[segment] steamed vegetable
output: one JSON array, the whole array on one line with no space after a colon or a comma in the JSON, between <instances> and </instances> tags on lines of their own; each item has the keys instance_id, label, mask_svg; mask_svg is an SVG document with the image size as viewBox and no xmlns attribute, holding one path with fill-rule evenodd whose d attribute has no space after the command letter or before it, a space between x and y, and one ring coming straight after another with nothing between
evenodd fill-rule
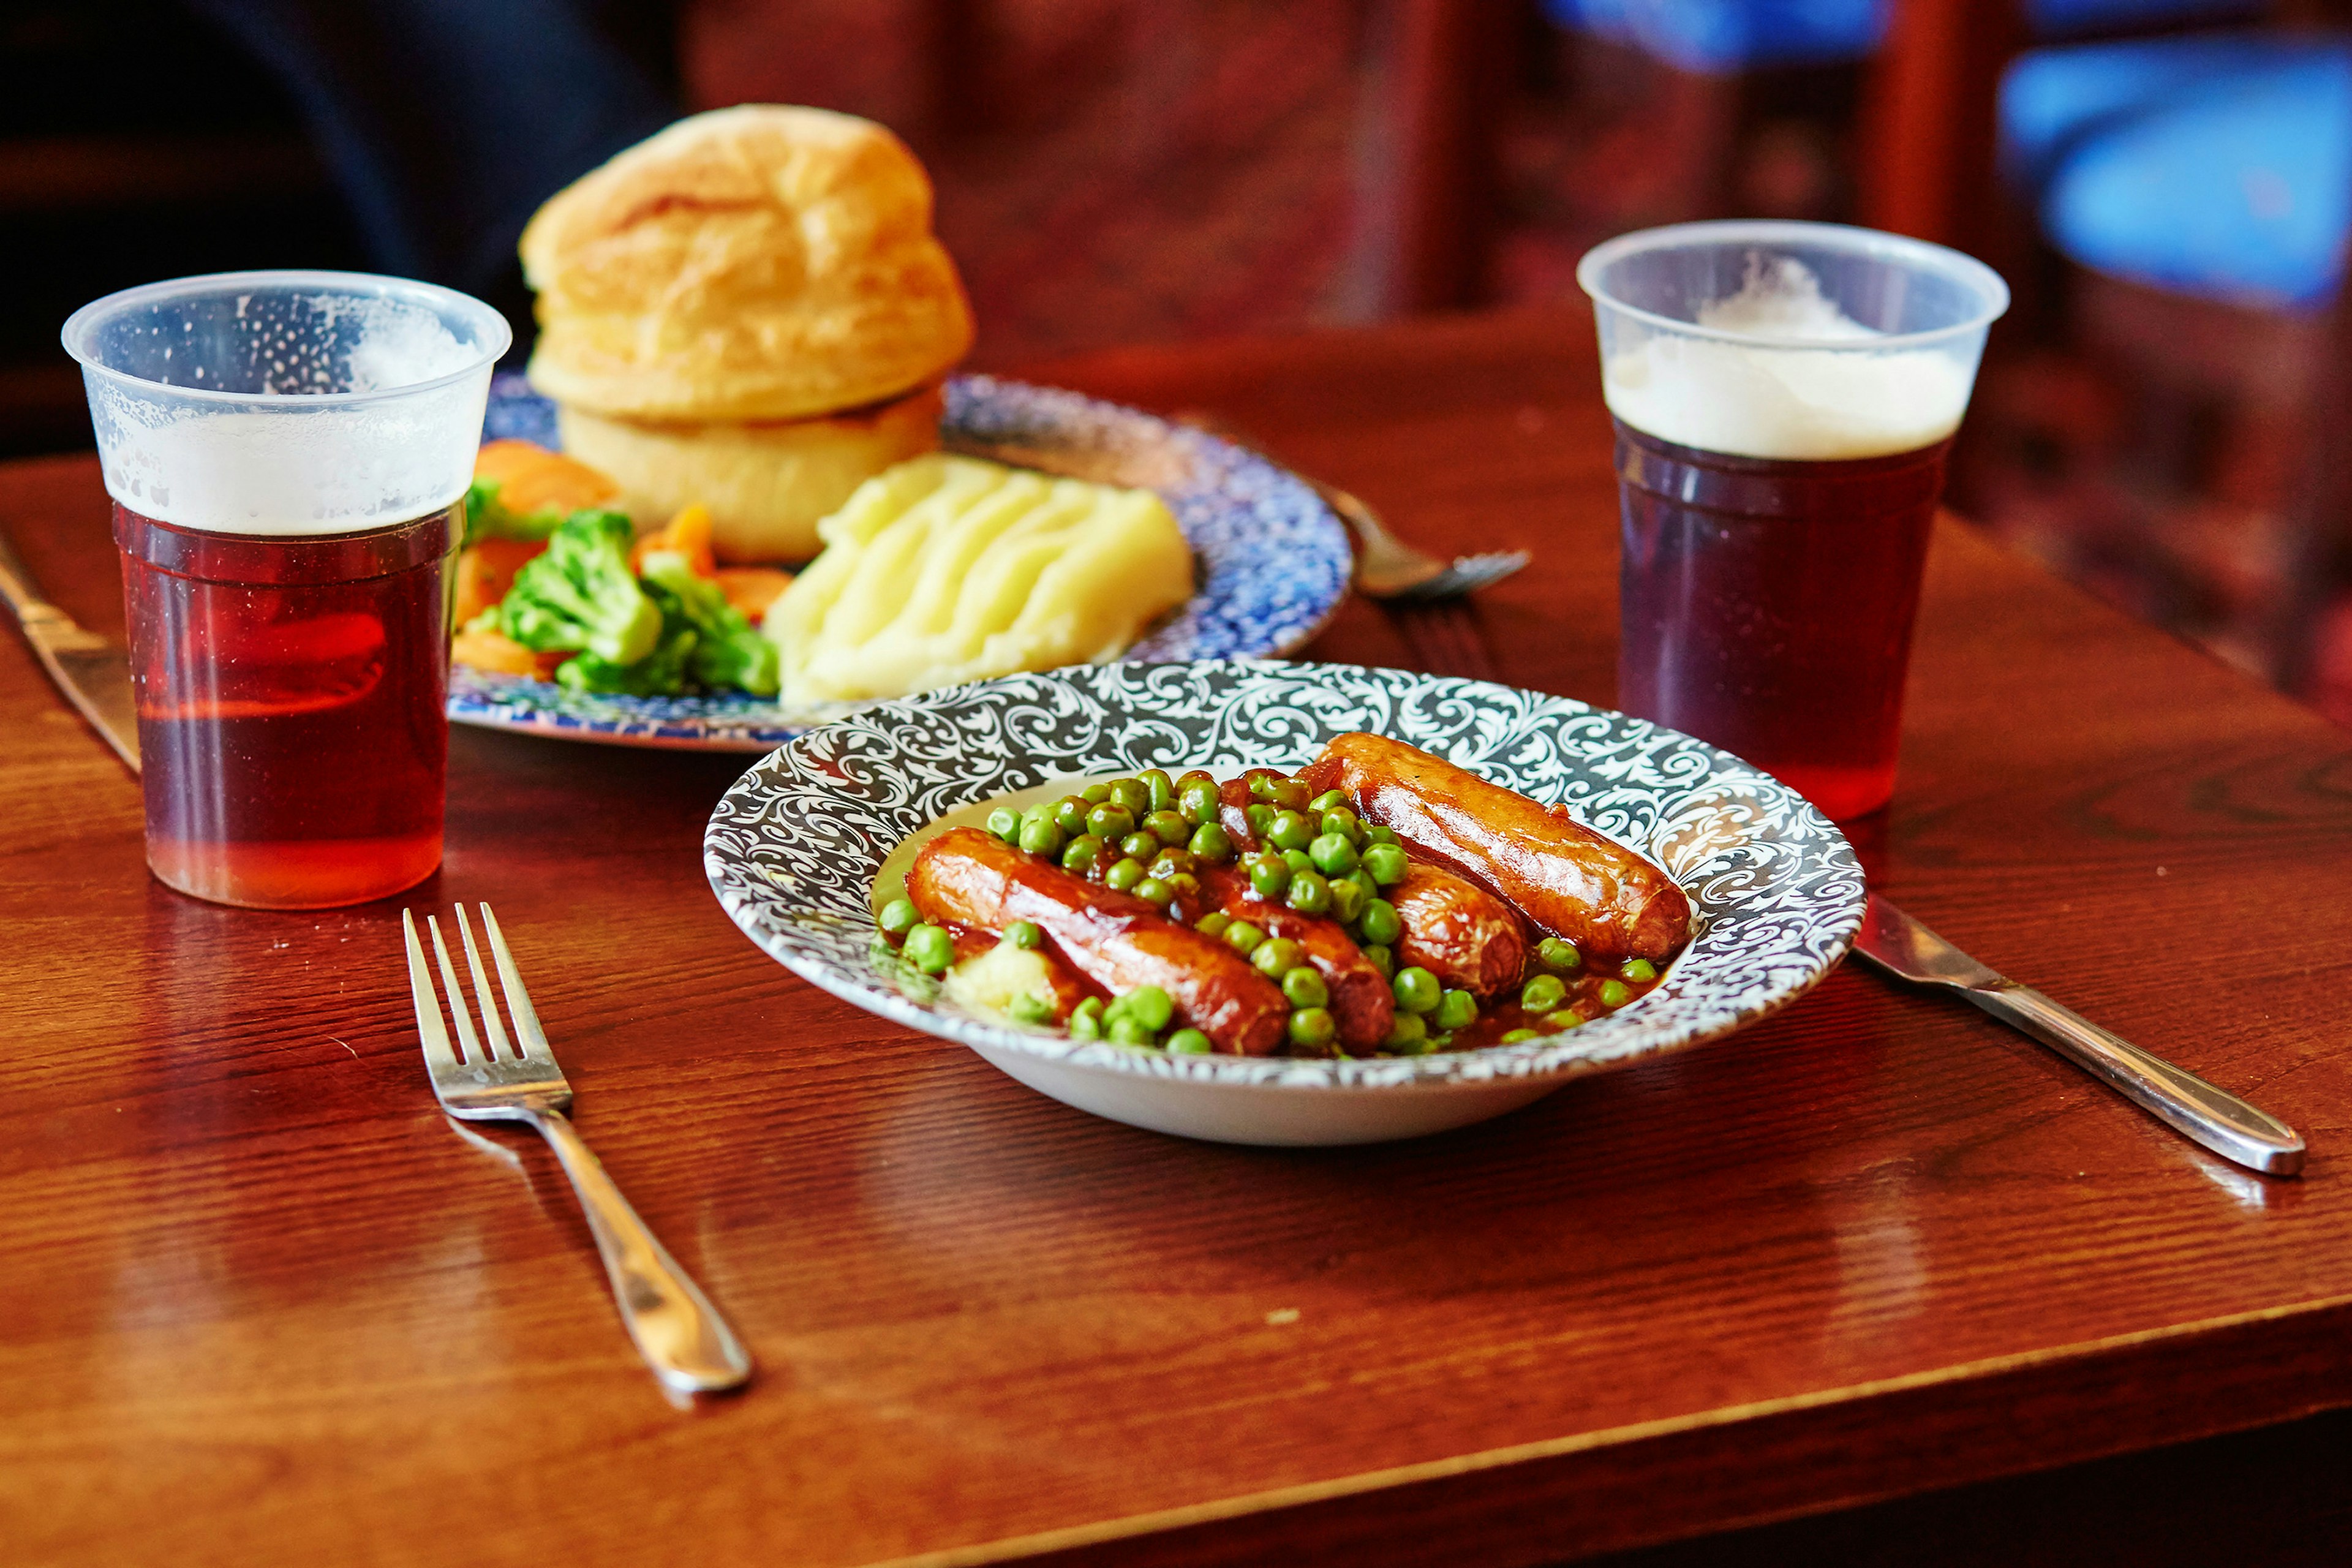
<instances>
[{"instance_id":1,"label":"steamed vegetable","mask_svg":"<svg viewBox=\"0 0 2352 1568\"><path fill-rule=\"evenodd\" d=\"M639 573L648 594L661 608L667 637L680 626L691 628L696 637L688 668L693 681L707 687L739 689L754 696L775 696L779 687L780 653L726 597L719 584L695 572L686 555L669 551L652 551L643 555Z\"/></svg>"},{"instance_id":2,"label":"steamed vegetable","mask_svg":"<svg viewBox=\"0 0 2352 1568\"><path fill-rule=\"evenodd\" d=\"M625 515L607 510L581 510L574 512L551 531L547 551L523 566L499 607L501 629L516 642L535 651L573 650L614 666L633 666L661 646L669 652L661 612L628 568L634 530Z\"/></svg>"}]
</instances>

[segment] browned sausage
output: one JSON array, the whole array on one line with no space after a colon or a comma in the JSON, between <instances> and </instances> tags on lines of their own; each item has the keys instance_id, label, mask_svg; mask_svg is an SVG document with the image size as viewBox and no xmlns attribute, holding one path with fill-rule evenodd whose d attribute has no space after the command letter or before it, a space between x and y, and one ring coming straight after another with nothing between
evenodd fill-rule
<instances>
[{"instance_id":1,"label":"browned sausage","mask_svg":"<svg viewBox=\"0 0 2352 1568\"><path fill-rule=\"evenodd\" d=\"M928 921L1001 931L1024 919L1038 926L1066 962L1113 994L1155 984L1171 995L1180 1022L1202 1029L1223 1053L1261 1056L1273 1053L1285 1038L1289 1006L1277 987L1222 942L1170 921L1149 902L1083 880L979 829L960 826L940 836L919 850L907 878L907 894Z\"/></svg>"},{"instance_id":2,"label":"browned sausage","mask_svg":"<svg viewBox=\"0 0 2352 1568\"><path fill-rule=\"evenodd\" d=\"M1381 893L1395 908L1403 931L1394 949L1398 967L1415 965L1430 970L1445 986L1469 990L1483 1001L1518 983L1525 966L1528 944L1523 922L1507 903L1465 879L1427 861L1412 860L1405 879Z\"/></svg>"},{"instance_id":3,"label":"browned sausage","mask_svg":"<svg viewBox=\"0 0 2352 1568\"><path fill-rule=\"evenodd\" d=\"M1235 871L1223 868L1209 869L1201 876L1204 890L1213 906L1236 921L1246 921L1270 936L1299 942L1310 966L1324 979L1341 1045L1353 1051L1374 1049L1385 1040L1394 1019L1394 998L1389 984L1337 921L1306 915L1282 905L1255 897L1246 878Z\"/></svg>"},{"instance_id":4,"label":"browned sausage","mask_svg":"<svg viewBox=\"0 0 2352 1568\"><path fill-rule=\"evenodd\" d=\"M1679 888L1654 865L1554 808L1549 810L1407 743L1357 731L1336 738L1300 775L1313 790L1344 789L1364 819L1388 827L1421 854L1463 870L1505 898L1539 927L1576 942L1597 957L1664 959L1689 941L1690 905Z\"/></svg>"}]
</instances>

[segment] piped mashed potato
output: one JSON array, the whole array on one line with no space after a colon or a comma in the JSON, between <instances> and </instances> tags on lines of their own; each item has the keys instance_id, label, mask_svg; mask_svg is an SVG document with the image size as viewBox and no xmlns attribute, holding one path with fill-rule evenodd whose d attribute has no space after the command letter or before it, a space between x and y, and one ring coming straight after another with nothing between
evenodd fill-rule
<instances>
[{"instance_id":1,"label":"piped mashed potato","mask_svg":"<svg viewBox=\"0 0 2352 1568\"><path fill-rule=\"evenodd\" d=\"M1664 441L1729 455L1780 460L1842 460L1917 450L1952 436L1966 410L1974 365L1936 348L1882 352L1872 346L1885 335L1853 321L1822 295L1812 272L1791 258L1751 264L1739 292L1700 308L1697 324L1711 331L1769 340L1753 345L1650 331L1632 348L1611 355L1604 369L1604 392L1610 410L1627 424Z\"/></svg>"},{"instance_id":2,"label":"piped mashed potato","mask_svg":"<svg viewBox=\"0 0 2352 1568\"><path fill-rule=\"evenodd\" d=\"M1037 474L967 457L932 454L902 462L865 482L840 510L816 525L824 551L771 608L762 625L782 653L782 696L789 704L892 697L1019 671L1106 660L1130 647L1151 621L1187 599L1193 589L1191 554L1173 516L1154 493Z\"/></svg>"}]
</instances>

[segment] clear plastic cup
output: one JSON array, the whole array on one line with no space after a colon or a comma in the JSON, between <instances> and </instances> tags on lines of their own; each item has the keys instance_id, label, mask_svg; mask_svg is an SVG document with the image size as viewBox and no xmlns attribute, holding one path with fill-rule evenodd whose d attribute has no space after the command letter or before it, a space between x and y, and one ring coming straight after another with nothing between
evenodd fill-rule
<instances>
[{"instance_id":1,"label":"clear plastic cup","mask_svg":"<svg viewBox=\"0 0 2352 1568\"><path fill-rule=\"evenodd\" d=\"M349 273L271 271L196 277L126 290L87 305L64 324L64 345L82 365L121 559L141 743L149 866L170 887L212 901L274 908L327 908L389 895L429 877L440 861L446 757L447 560L457 545L492 366L511 340L505 320L481 301L431 285Z\"/></svg>"},{"instance_id":2,"label":"clear plastic cup","mask_svg":"<svg viewBox=\"0 0 2352 1568\"><path fill-rule=\"evenodd\" d=\"M1885 805L1892 793L1905 675L1927 542L1951 441L1964 414L1990 324L2008 307L2008 288L1989 267L1945 247L1874 231L1800 222L1706 222L1632 233L1596 247L1581 260L1578 279L1595 302L1606 399L1614 421L1622 510L1620 706L1730 749L1800 789L1833 818L1846 821Z\"/></svg>"}]
</instances>

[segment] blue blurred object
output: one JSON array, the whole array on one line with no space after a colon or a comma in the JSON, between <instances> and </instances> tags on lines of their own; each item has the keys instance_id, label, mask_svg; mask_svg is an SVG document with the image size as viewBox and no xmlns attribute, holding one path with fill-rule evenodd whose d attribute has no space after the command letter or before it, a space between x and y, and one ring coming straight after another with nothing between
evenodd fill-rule
<instances>
[{"instance_id":1,"label":"blue blurred object","mask_svg":"<svg viewBox=\"0 0 2352 1568\"><path fill-rule=\"evenodd\" d=\"M1760 67L1834 63L1861 59L1874 51L1886 34L1893 0L1544 0L1545 12L1556 25L1633 47L1684 70L1717 75ZM2027 20L2037 36L2060 37L2097 30L2247 16L2258 10L2262 0L2028 0Z\"/></svg>"},{"instance_id":2,"label":"blue blurred object","mask_svg":"<svg viewBox=\"0 0 2352 1568\"><path fill-rule=\"evenodd\" d=\"M2352 217L2352 43L2279 35L2193 36L2040 51L2020 58L2003 82L2000 109L2005 163L2037 195L2043 226L2053 245L2077 263L2190 295L2263 305L2321 307L2336 294Z\"/></svg>"}]
</instances>

